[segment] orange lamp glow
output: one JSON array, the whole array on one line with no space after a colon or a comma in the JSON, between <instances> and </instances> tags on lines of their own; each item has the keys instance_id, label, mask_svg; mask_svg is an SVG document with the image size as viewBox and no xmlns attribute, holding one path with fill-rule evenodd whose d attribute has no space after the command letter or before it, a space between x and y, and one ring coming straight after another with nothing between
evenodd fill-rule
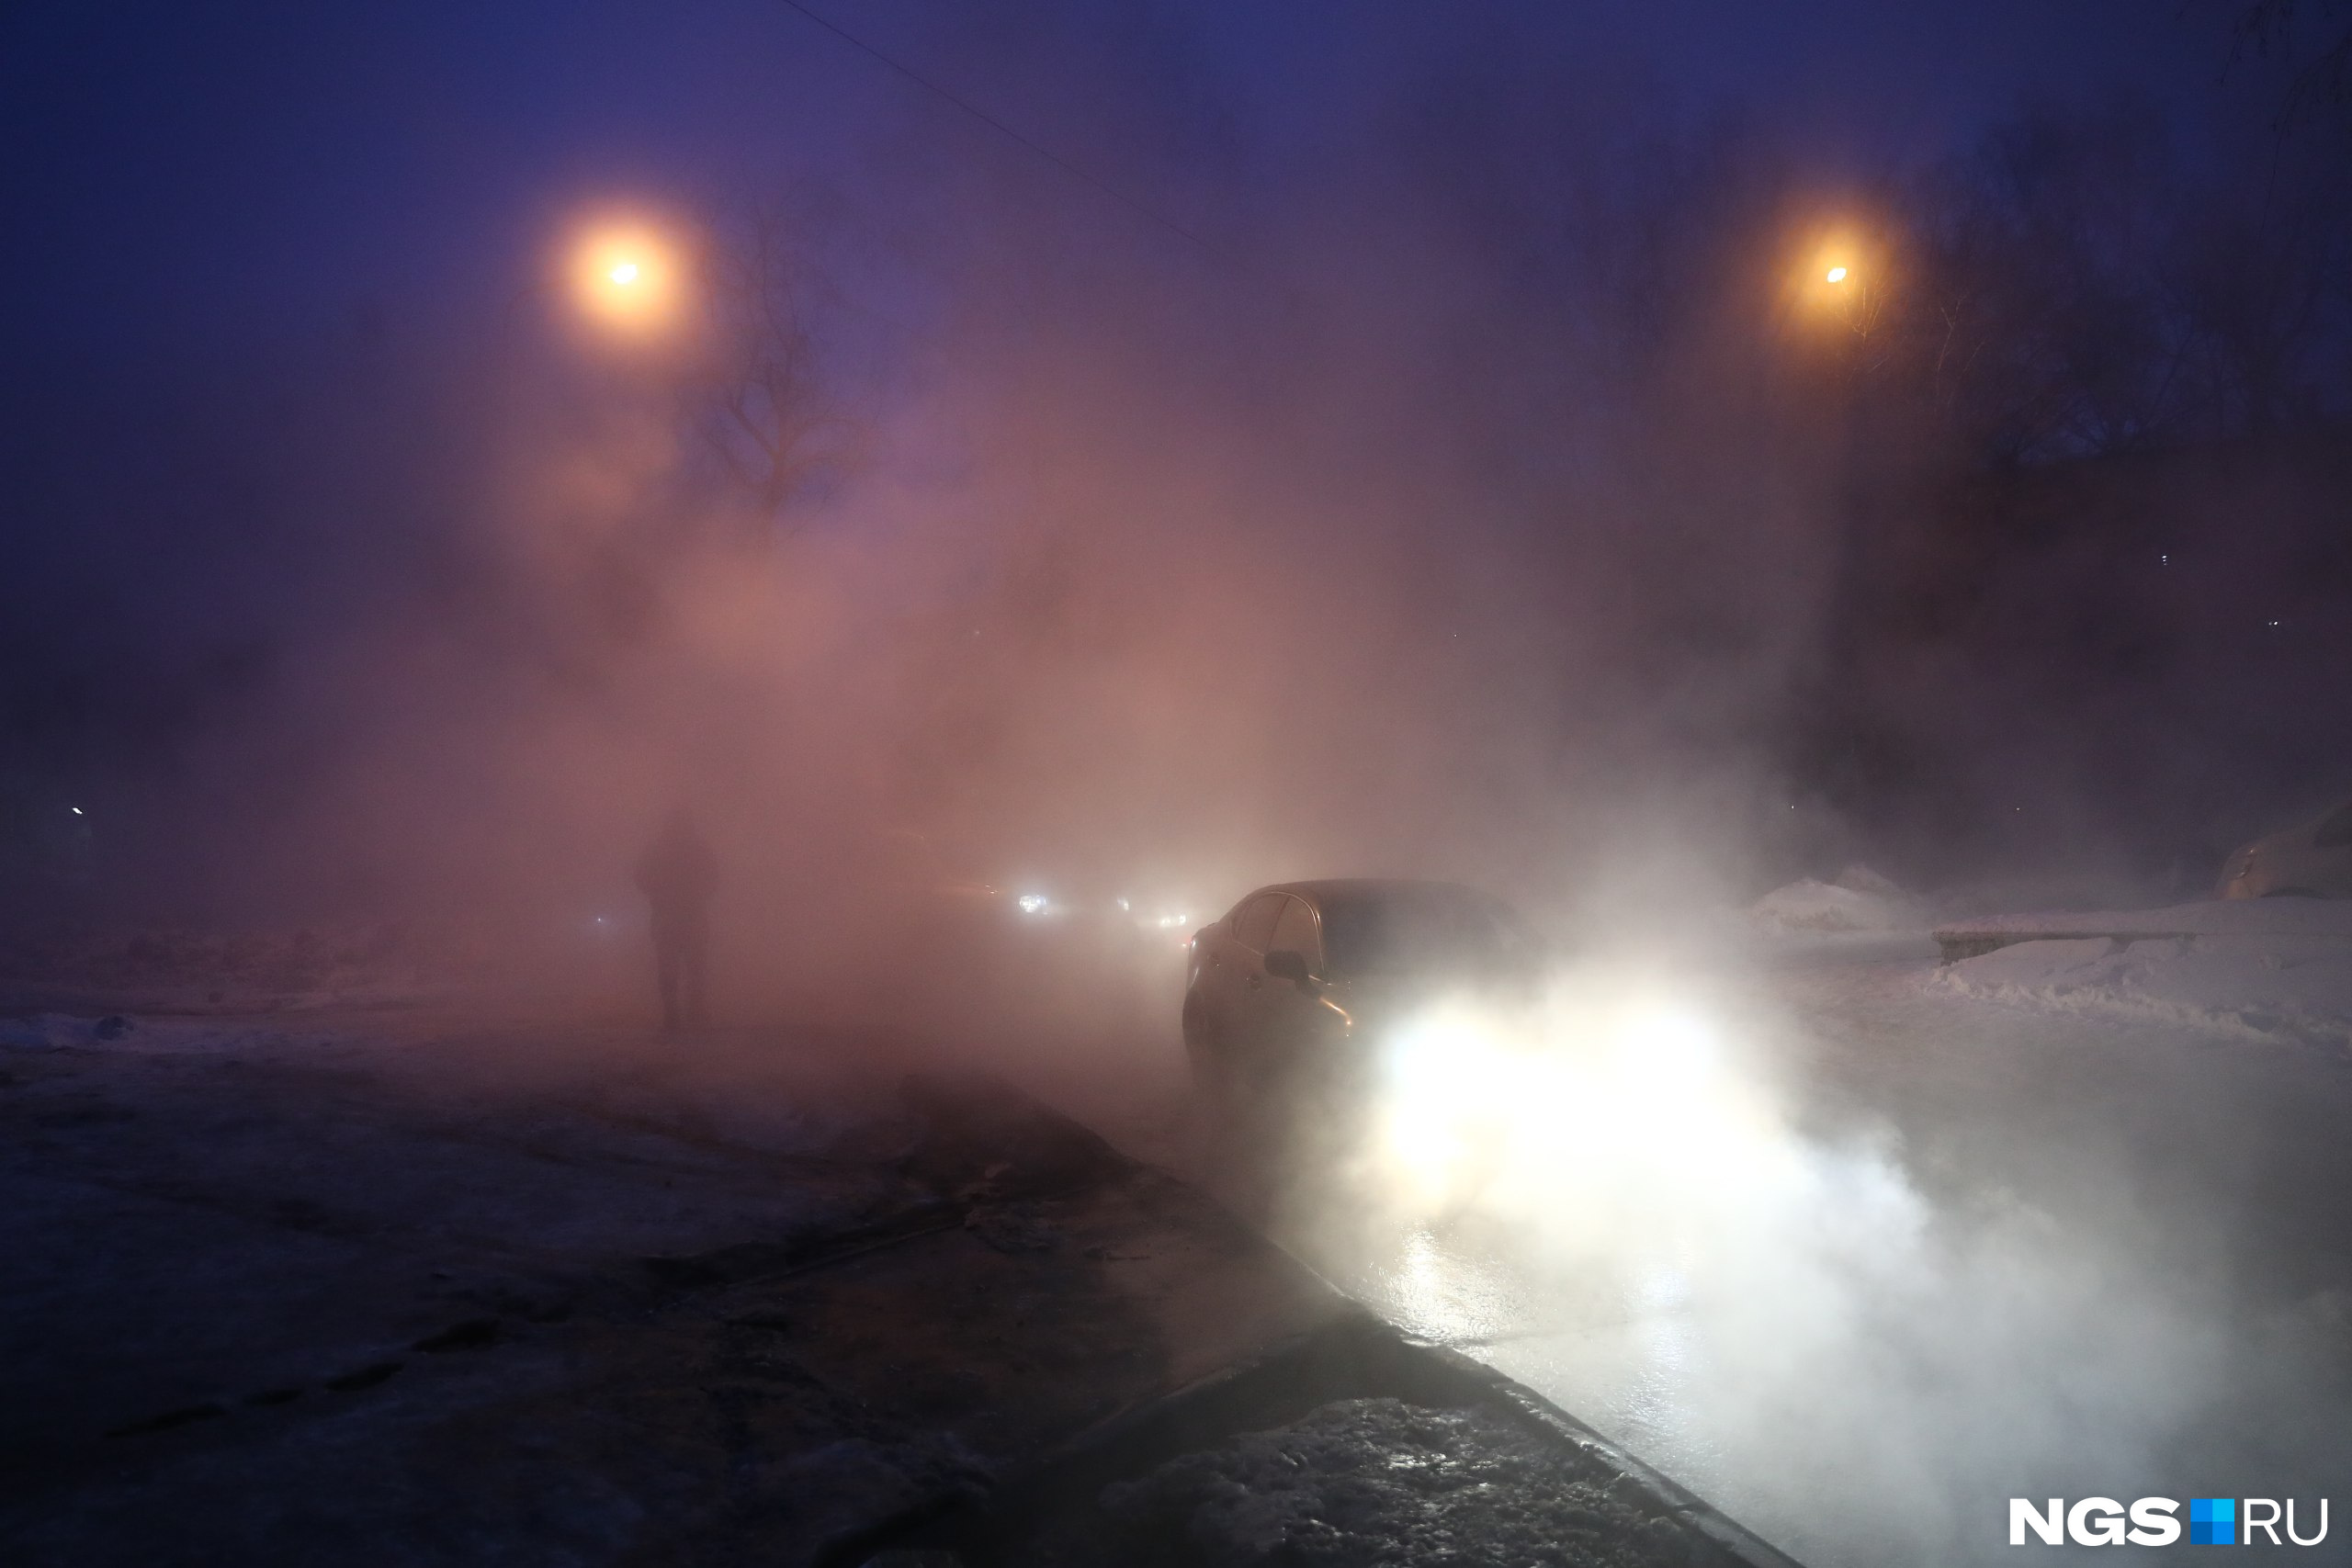
<instances>
[{"instance_id":1,"label":"orange lamp glow","mask_svg":"<svg viewBox=\"0 0 2352 1568\"><path fill-rule=\"evenodd\" d=\"M673 248L652 231L640 227L614 227L594 231L579 243L573 261L574 292L582 308L603 327L628 334L646 334L659 332L672 321L678 306L679 282Z\"/></svg>"}]
</instances>

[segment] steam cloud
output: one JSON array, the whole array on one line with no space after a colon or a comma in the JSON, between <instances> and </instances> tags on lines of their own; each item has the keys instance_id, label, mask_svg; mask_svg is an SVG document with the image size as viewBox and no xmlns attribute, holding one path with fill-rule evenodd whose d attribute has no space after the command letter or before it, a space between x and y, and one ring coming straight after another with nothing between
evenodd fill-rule
<instances>
[{"instance_id":1,"label":"steam cloud","mask_svg":"<svg viewBox=\"0 0 2352 1568\"><path fill-rule=\"evenodd\" d=\"M1873 1116L1803 1109L1800 1067L1821 1020L1792 1016L1751 974L1616 953L1564 966L1535 1017L1444 1001L1390 1042L1385 1096L1363 1122L1307 1127L1317 1146L1352 1155L1293 1175L1278 1225L1306 1255L1338 1271L1413 1332L1470 1348L1548 1390L1809 1562L1962 1562L1993 1556L2005 1541L1986 1498L2174 1495L2226 1472L2246 1487L2324 1486L2340 1388L2328 1349L2341 1302L2326 1292L2281 1304L2112 1186L2104 1157L2077 1156L2060 1212L2002 1188L1932 1183L1894 1127ZM2271 1428L2257 1444L2237 1431L2211 1450L2212 1413L2248 1403ZM1878 1049L1952 1049L1961 1042L1888 1032Z\"/></svg>"}]
</instances>

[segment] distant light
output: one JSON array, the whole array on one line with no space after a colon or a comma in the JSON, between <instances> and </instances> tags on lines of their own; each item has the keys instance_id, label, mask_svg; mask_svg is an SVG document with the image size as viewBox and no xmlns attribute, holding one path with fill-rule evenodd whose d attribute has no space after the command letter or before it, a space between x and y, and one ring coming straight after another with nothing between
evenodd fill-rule
<instances>
[{"instance_id":1,"label":"distant light","mask_svg":"<svg viewBox=\"0 0 2352 1568\"><path fill-rule=\"evenodd\" d=\"M1048 899L1042 894L1030 893L1019 896L1015 901L1022 913L1035 915L1045 913L1048 906Z\"/></svg>"},{"instance_id":2,"label":"distant light","mask_svg":"<svg viewBox=\"0 0 2352 1568\"><path fill-rule=\"evenodd\" d=\"M1126 898L1121 897L1116 900L1117 907L1123 911L1130 911L1131 908L1130 901Z\"/></svg>"},{"instance_id":3,"label":"distant light","mask_svg":"<svg viewBox=\"0 0 2352 1568\"><path fill-rule=\"evenodd\" d=\"M626 287L635 284L639 279L640 270L639 264L630 260L614 266L607 275L615 285Z\"/></svg>"},{"instance_id":4,"label":"distant light","mask_svg":"<svg viewBox=\"0 0 2352 1568\"><path fill-rule=\"evenodd\" d=\"M75 815L85 815L82 808L77 806L68 808Z\"/></svg>"},{"instance_id":5,"label":"distant light","mask_svg":"<svg viewBox=\"0 0 2352 1568\"><path fill-rule=\"evenodd\" d=\"M1829 268L1826 275L1826 281L1834 284L1844 281L1848 276L1848 269L1843 265L1836 265Z\"/></svg>"}]
</instances>

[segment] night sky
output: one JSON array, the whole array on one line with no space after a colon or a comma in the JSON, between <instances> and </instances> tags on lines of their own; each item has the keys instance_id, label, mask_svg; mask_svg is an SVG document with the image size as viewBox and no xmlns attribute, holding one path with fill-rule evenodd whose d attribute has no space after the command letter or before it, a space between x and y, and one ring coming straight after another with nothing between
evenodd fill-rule
<instances>
[{"instance_id":1,"label":"night sky","mask_svg":"<svg viewBox=\"0 0 2352 1568\"><path fill-rule=\"evenodd\" d=\"M412 330L469 326L497 308L571 204L601 199L703 200L813 171L845 180L953 180L957 164L1028 165L1033 157L781 5L667 7L589 5L366 8L17 6L7 16L0 97L12 146L7 193L24 243L9 257L11 360L40 353L119 364L162 337L242 357L290 350L371 309ZM1170 164L1226 153L1244 171L1278 167L1339 140L1411 65L1523 51L1525 68L1623 77L1688 113L1736 111L1843 176L1943 144L2024 98L2158 94L2198 114L2219 96L2229 57L2228 11L2109 1L2055 5L2019 3L1962 6L1670 5L1517 7L1178 6L1124 8L1115 22L1085 6L959 7L875 3L823 15L1120 189L1248 243L1206 189L1177 201L1162 170L1126 158L1139 144ZM1215 96L1215 131L1183 121L1182 99Z\"/></svg>"}]
</instances>

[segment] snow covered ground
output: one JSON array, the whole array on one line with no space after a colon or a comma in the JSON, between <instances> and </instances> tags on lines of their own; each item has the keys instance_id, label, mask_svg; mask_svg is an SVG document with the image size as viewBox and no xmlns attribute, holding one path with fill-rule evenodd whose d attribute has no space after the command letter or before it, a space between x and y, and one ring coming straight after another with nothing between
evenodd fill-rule
<instances>
[{"instance_id":1,"label":"snow covered ground","mask_svg":"<svg viewBox=\"0 0 2352 1568\"><path fill-rule=\"evenodd\" d=\"M814 1561L829 1541L1016 1466L1099 1418L1348 1314L1340 1298L1200 1198L999 1085L843 1038L747 1030L660 1042L643 1029L381 1012L189 1019L49 1013L13 1018L0 1035L0 1238L12 1284L0 1297L0 1561L31 1565L192 1562L375 1563Z\"/></svg>"},{"instance_id":2,"label":"snow covered ground","mask_svg":"<svg viewBox=\"0 0 2352 1568\"><path fill-rule=\"evenodd\" d=\"M2047 911L1955 922L1936 932L1950 952L2001 944L1940 967L1926 983L1940 993L2038 1009L2191 1028L2237 1039L2352 1052L2352 901L2283 899L2200 902L2150 909Z\"/></svg>"},{"instance_id":3,"label":"snow covered ground","mask_svg":"<svg viewBox=\"0 0 2352 1568\"><path fill-rule=\"evenodd\" d=\"M2322 936L2199 934L2140 939L2102 936L2031 940L1940 967L1924 982L1938 992L1999 1003L2188 1027L2250 1041L2309 1045L2341 1053L2352 1052L2352 939Z\"/></svg>"},{"instance_id":4,"label":"snow covered ground","mask_svg":"<svg viewBox=\"0 0 2352 1568\"><path fill-rule=\"evenodd\" d=\"M1831 883L1804 879L1769 892L1747 911L1750 927L1781 948L1929 932L1960 958L1923 976L1920 983L1935 994L2020 1008L2186 1028L2238 1040L2352 1052L2352 902L2294 898L2199 902L2150 908L2075 908L1951 918L1937 900L1909 893L1865 867L1853 867Z\"/></svg>"},{"instance_id":5,"label":"snow covered ground","mask_svg":"<svg viewBox=\"0 0 2352 1568\"><path fill-rule=\"evenodd\" d=\"M53 931L0 941L0 992L13 998L45 998L61 1009L243 1015L296 1010L406 1007L451 998L464 981L479 986L483 962L467 952L463 937L427 942L398 924L350 929L202 932L175 928Z\"/></svg>"},{"instance_id":6,"label":"snow covered ground","mask_svg":"<svg viewBox=\"0 0 2352 1568\"><path fill-rule=\"evenodd\" d=\"M1770 891L1750 907L1748 917L1758 930L1769 936L1797 937L1860 933L1878 934L1923 930L1931 919L1925 904L1866 865L1853 865L1830 883L1804 878Z\"/></svg>"}]
</instances>

